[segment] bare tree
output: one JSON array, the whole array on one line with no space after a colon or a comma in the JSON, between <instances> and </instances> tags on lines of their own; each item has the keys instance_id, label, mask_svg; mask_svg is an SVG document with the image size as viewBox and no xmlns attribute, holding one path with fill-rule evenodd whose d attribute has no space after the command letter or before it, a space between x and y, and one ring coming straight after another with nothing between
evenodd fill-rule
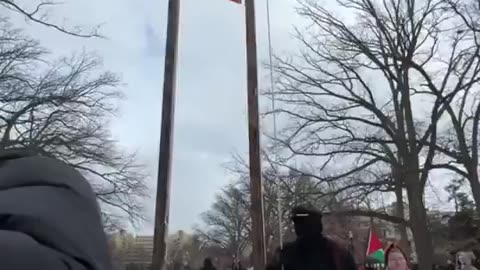
<instances>
[{"instance_id":1,"label":"bare tree","mask_svg":"<svg viewBox=\"0 0 480 270\"><path fill-rule=\"evenodd\" d=\"M347 204L351 201L341 199L337 193L329 191L336 189L332 186L325 188L321 187L310 175L307 168L297 169L292 167L286 170L280 171L281 167L272 161L268 152L264 151L263 156L264 163L263 176L265 231L268 238L267 247L269 252L273 252L278 245L279 241L279 222L281 219L282 225L282 233L284 242L289 242L295 239L292 220L291 222L291 211L293 207L301 205L307 205L312 206L323 211L326 215L324 222L331 224L325 232L327 235L343 242L347 242L349 231L356 231L352 222L355 218L345 214L346 213L351 214L352 207ZM235 155L232 162L225 167L239 177L237 184L242 194L244 207L248 212L249 206L248 200L249 194L248 165L239 155ZM387 216L386 212L382 214L377 212L375 214ZM277 207L280 202L280 209Z\"/></svg>"},{"instance_id":2,"label":"bare tree","mask_svg":"<svg viewBox=\"0 0 480 270\"><path fill-rule=\"evenodd\" d=\"M98 26L93 28L89 30L85 30L84 27L76 26L70 26L62 25L52 22L49 13L51 9L62 3L60 2L46 0L34 1L37 2L31 10L29 10L17 1L11 0L0 0L0 8L4 8L12 11L21 15L25 17L25 19L44 26L50 28L54 29L60 32L73 36L85 38L97 37L101 37L98 31ZM33 1L32 1L28 1L31 5Z\"/></svg>"},{"instance_id":3,"label":"bare tree","mask_svg":"<svg viewBox=\"0 0 480 270\"><path fill-rule=\"evenodd\" d=\"M201 262L203 261L204 257L201 251L201 243L200 239L196 236L186 234L182 231L178 231L173 235L169 236L167 243L168 249L167 255L167 259L169 266L167 269L178 269L182 267L184 263L188 263L190 267L195 267L193 268L201 267ZM148 255L151 257L151 254Z\"/></svg>"},{"instance_id":4,"label":"bare tree","mask_svg":"<svg viewBox=\"0 0 480 270\"><path fill-rule=\"evenodd\" d=\"M451 59L445 76L452 81L445 89L440 89L432 83L431 87L434 91L429 92L442 102L448 120L443 123L443 130L439 130L436 142L436 150L443 155L431 168L438 169L447 169L458 174L469 182L478 212L480 212L480 184L478 172L479 133L480 109L480 92L478 88L480 80L480 30L478 23L480 16L480 8L477 1L456 1L448 0L447 2L454 19L452 23L455 27L456 33L452 40L453 48L451 54Z\"/></svg>"},{"instance_id":5,"label":"bare tree","mask_svg":"<svg viewBox=\"0 0 480 270\"><path fill-rule=\"evenodd\" d=\"M204 241L215 245L219 245L232 255L241 255L248 244L251 228L251 224L248 209L249 209L245 202L249 200L238 188L233 185L228 185L216 197L211 209L206 212L202 215L202 219L205 226L204 230L198 228L197 233Z\"/></svg>"},{"instance_id":6,"label":"bare tree","mask_svg":"<svg viewBox=\"0 0 480 270\"><path fill-rule=\"evenodd\" d=\"M331 209L332 204L329 199L324 196L325 191L320 190L318 184L313 181L309 175L302 170L291 167L286 170L280 171L282 167L278 165L272 160L269 152L263 151L262 155L265 166L262 172L263 183L265 227L266 235L270 238L268 250L273 251L272 247L278 243L279 239L279 223L281 219L283 225L282 230L286 240L293 238L293 228L290 220L292 208L299 205L308 205L317 207L323 210ZM238 154L233 156L232 162L226 165L226 169L240 179L236 182L245 198L249 196L249 186L248 163ZM249 210L249 203L245 200L245 207ZM280 209L277 207L280 202Z\"/></svg>"},{"instance_id":7,"label":"bare tree","mask_svg":"<svg viewBox=\"0 0 480 270\"><path fill-rule=\"evenodd\" d=\"M352 186L349 177L374 170L374 166L389 167L395 184L406 191L408 201L409 216L421 269L430 269L432 264L432 241L427 222L424 192L429 172L433 168L437 142L437 124L454 98L450 93L468 88L476 82L476 60L470 60L466 55L474 55L476 49L470 39L452 27L456 19L447 11L451 8L446 1L436 0L415 1L405 0L336 0L337 7L358 15L353 19L343 19L323 5L308 0L302 2L297 11L312 24L303 31L297 30L297 37L303 47L299 56L286 59L278 59L274 67L278 75L277 96L283 107L276 111L290 117L292 124L285 131L279 143L293 155L306 157L318 163L317 179L324 183L333 182L346 193L354 194L361 182ZM322 173L319 169L329 167L336 172L329 175Z\"/></svg>"},{"instance_id":8,"label":"bare tree","mask_svg":"<svg viewBox=\"0 0 480 270\"><path fill-rule=\"evenodd\" d=\"M119 218L125 214L133 221L142 217L142 208L138 198L145 196L145 174L135 159L135 154L125 154L111 137L108 128L122 94L119 89L120 81L116 74L102 71L101 58L84 53L50 62L48 52L40 47L37 42L22 35L20 31L12 29L7 20L0 20L0 149L23 149L61 160L69 164L81 172L92 184L103 207L104 215L109 217L110 225L117 223Z\"/></svg>"}]
</instances>

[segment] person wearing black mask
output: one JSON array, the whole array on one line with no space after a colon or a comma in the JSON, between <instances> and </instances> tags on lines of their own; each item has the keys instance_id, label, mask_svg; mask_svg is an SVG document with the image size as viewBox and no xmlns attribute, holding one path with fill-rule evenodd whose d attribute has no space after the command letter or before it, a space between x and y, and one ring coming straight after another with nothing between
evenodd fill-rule
<instances>
[{"instance_id":1,"label":"person wearing black mask","mask_svg":"<svg viewBox=\"0 0 480 270\"><path fill-rule=\"evenodd\" d=\"M211 259L212 258L205 258L203 266L201 269L202 270L216 270L216 268L215 268Z\"/></svg>"},{"instance_id":2,"label":"person wearing black mask","mask_svg":"<svg viewBox=\"0 0 480 270\"><path fill-rule=\"evenodd\" d=\"M314 208L303 206L299 206L292 209L292 220L297 238L294 242L288 243L284 246L283 250L277 249L276 253L271 263L267 266L266 270L307 270L311 269L334 270L356 270L356 265L352 255L347 251L331 240L323 236L322 214Z\"/></svg>"}]
</instances>

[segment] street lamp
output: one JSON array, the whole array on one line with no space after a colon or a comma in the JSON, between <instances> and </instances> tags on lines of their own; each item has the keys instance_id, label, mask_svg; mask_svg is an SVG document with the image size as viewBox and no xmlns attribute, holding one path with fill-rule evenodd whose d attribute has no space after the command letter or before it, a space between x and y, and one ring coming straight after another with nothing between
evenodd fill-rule
<instances>
[{"instance_id":1,"label":"street lamp","mask_svg":"<svg viewBox=\"0 0 480 270\"><path fill-rule=\"evenodd\" d=\"M279 183L276 183L277 206L278 218L278 222L279 240L279 244L280 250L283 250L283 229L284 231L283 225L282 212L283 214L282 204L282 200L281 195L282 197L280 185ZM281 264L281 270L284 270L284 266L285 265Z\"/></svg>"},{"instance_id":2,"label":"street lamp","mask_svg":"<svg viewBox=\"0 0 480 270\"><path fill-rule=\"evenodd\" d=\"M277 204L278 220L279 238L279 245L281 250L283 250L283 223L282 214L283 212L282 207L281 190L280 185L277 185Z\"/></svg>"},{"instance_id":3,"label":"street lamp","mask_svg":"<svg viewBox=\"0 0 480 270\"><path fill-rule=\"evenodd\" d=\"M276 195L276 205L278 216L277 214L278 222L279 243L280 250L281 249L283 249L283 226L284 228L282 216L283 211L282 206L282 197L280 183L274 181L280 178L276 175L273 179L266 179L269 180L275 185L274 192Z\"/></svg>"}]
</instances>

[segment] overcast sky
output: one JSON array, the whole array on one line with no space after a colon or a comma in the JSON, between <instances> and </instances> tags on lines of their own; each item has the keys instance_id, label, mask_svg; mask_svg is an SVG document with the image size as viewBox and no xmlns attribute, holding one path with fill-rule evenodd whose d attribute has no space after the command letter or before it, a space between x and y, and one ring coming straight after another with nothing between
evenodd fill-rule
<instances>
[{"instance_id":1,"label":"overcast sky","mask_svg":"<svg viewBox=\"0 0 480 270\"><path fill-rule=\"evenodd\" d=\"M244 13L244 7L227 0L182 0L176 114L170 226L171 231L182 229L187 230L200 222L199 215L209 207L216 192L231 179L221 165L229 160L233 152L247 154L247 133ZM51 14L56 21L72 25L91 25L102 24L101 32L109 39L84 39L74 38L43 27L26 22L20 17L13 18L16 24L26 28L29 33L57 55L69 54L76 50L95 51L104 58L105 68L122 74L128 99L121 105L120 117L113 122L112 131L122 146L132 151L138 151L140 158L147 164L152 177L149 182L152 196L146 203L148 217L153 218L154 181L156 175L160 125L161 99L167 14L167 0L84 0L80 1L66 0L65 4L52 10ZM273 0L271 4L273 41L276 51L285 51L291 45L291 27L296 20L291 0ZM268 60L265 1L257 1L257 11L259 63ZM140 233L152 233L153 224L148 222L142 226ZM260 89L268 87L268 79L264 72L260 76ZM24 6L31 5L33 1L21 1Z\"/></svg>"},{"instance_id":2,"label":"overcast sky","mask_svg":"<svg viewBox=\"0 0 480 270\"><path fill-rule=\"evenodd\" d=\"M209 208L216 192L233 178L221 166L229 161L233 152L247 155L247 127L244 7L227 0L181 0L181 25L180 29L178 75L171 202L170 231L187 230L200 223L200 214ZM28 33L39 40L56 54L63 55L81 50L94 51L103 57L106 69L119 73L123 78L127 100L120 104L120 116L112 122L112 134L126 150L138 152L140 160L146 164L151 175L149 182L151 198L145 201L147 216L153 221L153 208L160 128L161 96L163 77L164 53L168 1L164 0L67 0L64 5L55 8L51 13L57 22L73 25L93 26L102 23L101 32L109 39L79 39L27 22L20 16L13 17L15 24L24 27ZM295 51L296 46L291 34L294 26L302 22L294 13L295 0L271 0L272 30L274 52L280 55ZM258 55L260 65L268 60L265 0L257 0ZM268 73L262 67L259 78L260 90L265 90L269 85ZM145 222L137 233L153 234L153 222ZM436 187L431 195L433 201L439 202L438 198L443 196L441 187ZM269 102L261 96L261 111L266 111ZM262 119L263 128L267 130L271 119ZM32 5L33 1L24 0L21 4ZM444 178L438 174L433 178Z\"/></svg>"}]
</instances>

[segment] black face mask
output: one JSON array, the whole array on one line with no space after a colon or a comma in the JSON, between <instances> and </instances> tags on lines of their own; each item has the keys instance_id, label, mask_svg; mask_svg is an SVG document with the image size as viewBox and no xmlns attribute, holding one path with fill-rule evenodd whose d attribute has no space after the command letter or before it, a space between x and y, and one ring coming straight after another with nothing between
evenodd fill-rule
<instances>
[{"instance_id":1,"label":"black face mask","mask_svg":"<svg viewBox=\"0 0 480 270\"><path fill-rule=\"evenodd\" d=\"M298 238L312 237L319 236L322 234L323 228L321 220L316 219L309 217L305 217L301 218L293 218L295 231Z\"/></svg>"}]
</instances>

